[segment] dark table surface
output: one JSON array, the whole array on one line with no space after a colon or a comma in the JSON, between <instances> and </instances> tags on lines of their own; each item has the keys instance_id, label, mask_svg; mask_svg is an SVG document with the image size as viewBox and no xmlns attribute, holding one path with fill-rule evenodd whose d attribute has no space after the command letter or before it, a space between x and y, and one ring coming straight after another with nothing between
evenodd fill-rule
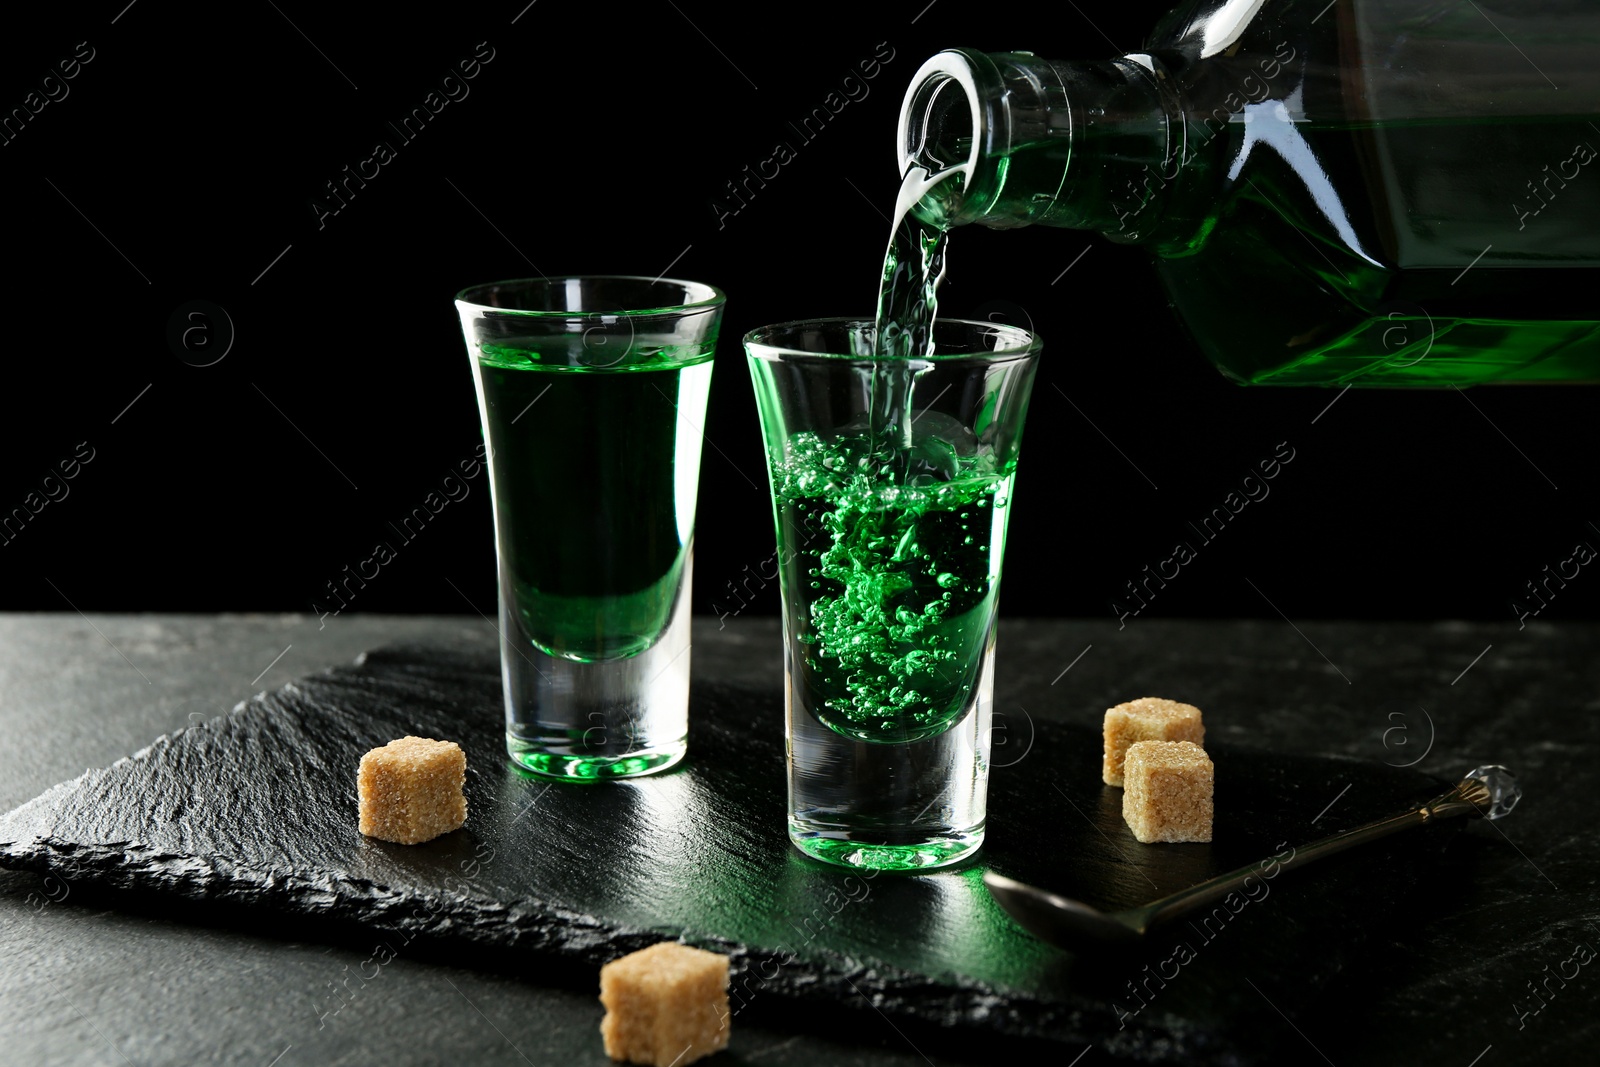
<instances>
[{"instance_id":1,"label":"dark table surface","mask_svg":"<svg viewBox=\"0 0 1600 1067\"><path fill-rule=\"evenodd\" d=\"M1025 756L1031 719L1096 724L1106 705L1147 693L1182 698L1206 709L1209 737L1297 754L1337 753L1449 775L1488 761L1512 766L1528 791L1522 806L1504 823L1468 826L1497 856L1437 899L1418 899L1382 943L1334 983L1322 1011L1282 1021L1304 1038L1304 1062L1471 1065L1594 1063L1600 967L1589 965L1600 946L1600 847L1587 818L1600 732L1599 626L1248 621L1202 622L1012 620L1002 624L997 687L997 774L1044 773ZM214 1063L268 1065L363 1063L607 1063L596 1034L601 1012L593 991L540 983L539 974L484 973L401 956L331 1021L318 1022L330 991L370 954L362 945L308 943L282 918L188 923L181 905L126 901L24 873L0 871L0 1060L9 1063ZM493 632L482 618L344 616L320 626L315 616L94 616L0 615L0 808L11 808L59 782L137 751L160 734L222 714L240 700L385 644L405 641L492 648ZM937 1035L904 1035L886 1021L878 1038L831 1039L820 1019L738 1027L726 1063L916 1064L947 1059ZM696 620L696 676L779 681L781 662L776 619ZM1089 1048L1081 1063L1108 1062L1106 1050Z\"/></svg>"}]
</instances>

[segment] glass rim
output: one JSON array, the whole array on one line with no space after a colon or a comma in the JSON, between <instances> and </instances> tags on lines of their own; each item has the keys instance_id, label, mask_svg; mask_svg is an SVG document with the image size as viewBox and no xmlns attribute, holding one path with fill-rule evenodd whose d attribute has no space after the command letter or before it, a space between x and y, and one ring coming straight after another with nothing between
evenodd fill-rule
<instances>
[{"instance_id":1,"label":"glass rim","mask_svg":"<svg viewBox=\"0 0 1600 1067\"><path fill-rule=\"evenodd\" d=\"M709 283L659 276L654 278L640 275L579 274L571 275L514 278L472 285L457 292L455 302L459 309L495 315L553 320L596 320L621 317L644 317L704 310L721 307L726 304L726 294L718 287ZM532 287L557 285L569 281L616 281L643 282L650 286L663 283L681 287L695 298L681 303L651 307L586 311L519 309L494 306L470 299L468 295L499 287L520 286Z\"/></svg>"},{"instance_id":2,"label":"glass rim","mask_svg":"<svg viewBox=\"0 0 1600 1067\"><path fill-rule=\"evenodd\" d=\"M834 325L876 326L875 320L851 316L839 316L788 321L758 327L747 332L741 340L749 359L769 360L785 357L804 357L868 365L884 361L854 354L806 350L771 344L758 336L797 327L818 327ZM1043 339L1036 331L1004 323L954 318L939 318L934 321L935 330L941 324L952 324L1014 335L1018 340L1017 345L978 352L936 352L932 355L909 357L915 361L952 362L966 360L998 361L1026 358L1037 355L1043 348Z\"/></svg>"}]
</instances>

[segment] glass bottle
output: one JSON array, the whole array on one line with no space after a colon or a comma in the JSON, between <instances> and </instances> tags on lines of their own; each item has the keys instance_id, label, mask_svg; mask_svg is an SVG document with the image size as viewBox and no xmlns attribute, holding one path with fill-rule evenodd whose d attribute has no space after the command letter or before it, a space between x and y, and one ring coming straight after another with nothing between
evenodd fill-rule
<instances>
[{"instance_id":1,"label":"glass bottle","mask_svg":"<svg viewBox=\"0 0 1600 1067\"><path fill-rule=\"evenodd\" d=\"M1203 350L1228 377L1245 384L1440 386L1495 381L1600 381L1600 5L1590 0L1205 0L1182 5L1157 24L1144 51L1102 61L1057 62L1026 53L941 52L919 69L901 107L901 166L959 172L927 193L915 213L934 225L1052 226L1091 230L1151 249L1172 303Z\"/></svg>"}]
</instances>

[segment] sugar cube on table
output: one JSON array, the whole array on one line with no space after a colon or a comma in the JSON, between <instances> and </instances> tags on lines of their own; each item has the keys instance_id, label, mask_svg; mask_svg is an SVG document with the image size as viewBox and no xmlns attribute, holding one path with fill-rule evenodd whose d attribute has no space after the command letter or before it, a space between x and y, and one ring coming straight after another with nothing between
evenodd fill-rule
<instances>
[{"instance_id":1,"label":"sugar cube on table","mask_svg":"<svg viewBox=\"0 0 1600 1067\"><path fill-rule=\"evenodd\" d=\"M364 835L402 844L421 843L463 826L467 813L464 789L466 758L458 744L409 735L367 752L361 759L358 772L359 828Z\"/></svg>"},{"instance_id":2,"label":"sugar cube on table","mask_svg":"<svg viewBox=\"0 0 1600 1067\"><path fill-rule=\"evenodd\" d=\"M1103 730L1104 742L1103 779L1106 784L1121 787L1124 783L1123 767L1126 751L1131 744L1142 741L1190 741L1201 745L1204 741L1204 728L1201 711L1195 706L1166 699L1147 697L1120 704L1106 711Z\"/></svg>"},{"instance_id":3,"label":"sugar cube on table","mask_svg":"<svg viewBox=\"0 0 1600 1067\"><path fill-rule=\"evenodd\" d=\"M673 942L662 942L612 961L601 968L600 998L607 1011L600 1025L605 1051L614 1060L665 1067L680 1067L726 1047L730 1031L728 990L730 964L725 956Z\"/></svg>"},{"instance_id":4,"label":"sugar cube on table","mask_svg":"<svg viewBox=\"0 0 1600 1067\"><path fill-rule=\"evenodd\" d=\"M1139 842L1208 842L1212 839L1214 766L1203 748L1189 741L1138 741L1127 749L1124 767L1123 817Z\"/></svg>"}]
</instances>

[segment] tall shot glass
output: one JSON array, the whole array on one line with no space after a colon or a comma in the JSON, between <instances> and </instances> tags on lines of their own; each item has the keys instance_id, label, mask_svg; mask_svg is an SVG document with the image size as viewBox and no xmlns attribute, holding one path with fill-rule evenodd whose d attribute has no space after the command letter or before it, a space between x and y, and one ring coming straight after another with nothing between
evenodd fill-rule
<instances>
[{"instance_id":1,"label":"tall shot glass","mask_svg":"<svg viewBox=\"0 0 1600 1067\"><path fill-rule=\"evenodd\" d=\"M594 276L506 281L463 289L456 300L472 365L489 460L499 576L499 610L509 755L522 767L540 776L576 781L622 778L664 770L681 760L686 752L693 530L704 418L724 295L709 284L663 279Z\"/></svg>"},{"instance_id":2,"label":"tall shot glass","mask_svg":"<svg viewBox=\"0 0 1600 1067\"><path fill-rule=\"evenodd\" d=\"M762 327L744 337L761 420L774 505L784 623L790 840L804 853L831 863L873 869L931 869L955 863L981 846L985 829L997 599L1020 437L1041 343L1029 331L991 323L939 319L933 327L934 356L874 363L871 322L831 319Z\"/></svg>"}]
</instances>

